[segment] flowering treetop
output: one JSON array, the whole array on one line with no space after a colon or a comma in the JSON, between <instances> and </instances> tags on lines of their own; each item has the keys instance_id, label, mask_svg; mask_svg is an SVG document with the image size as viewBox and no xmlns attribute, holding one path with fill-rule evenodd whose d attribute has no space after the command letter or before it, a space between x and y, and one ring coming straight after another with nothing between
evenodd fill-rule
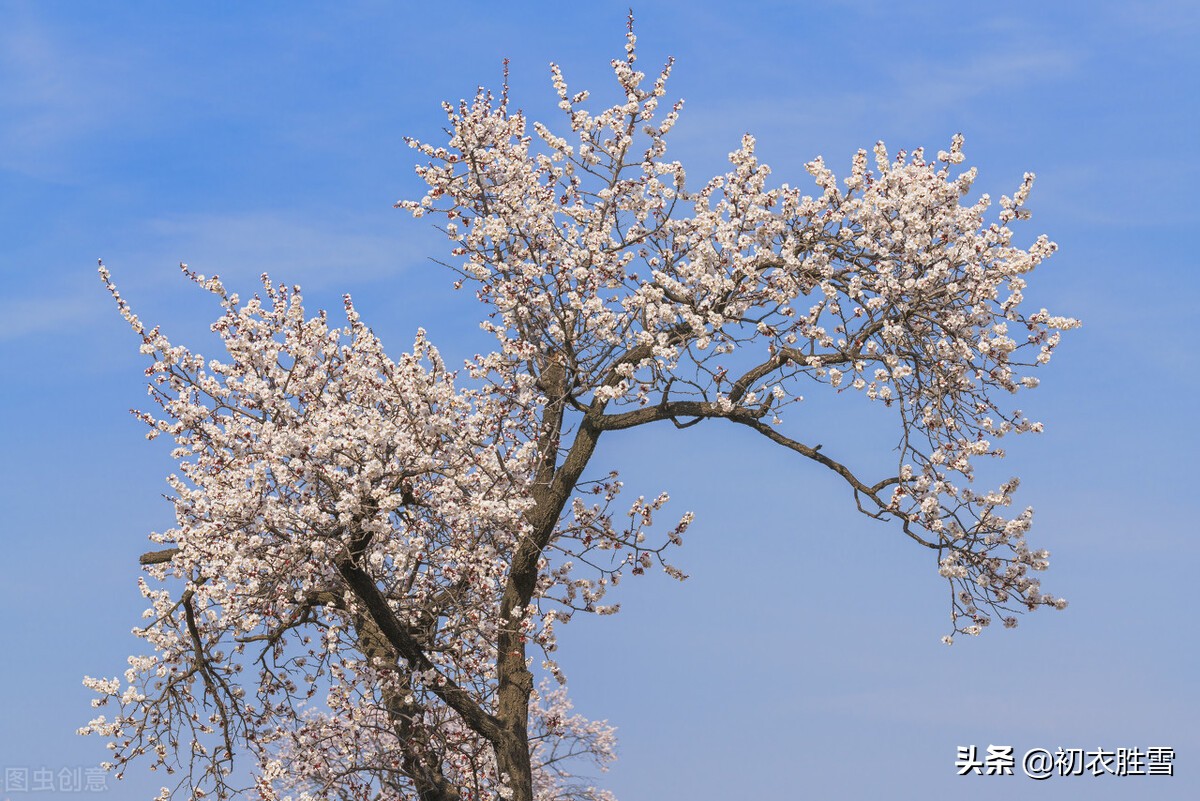
<instances>
[{"instance_id":1,"label":"flowering treetop","mask_svg":"<svg viewBox=\"0 0 1200 801\"><path fill-rule=\"evenodd\" d=\"M560 136L482 90L471 103L445 106L452 134L446 147L409 141L431 161L418 171L430 188L424 199L397 204L417 215L442 215L464 280L475 282L503 354L534 375L552 377L561 388L563 407L600 430L622 429L653 421L722 418L739 423L840 473L866 513L897 519L907 535L942 554L941 573L962 588L952 613L956 629L974 633L1007 605L1063 604L1042 593L1028 571L1045 567L1045 553L1025 548L1030 512L1006 518L1016 479L988 492L971 488L975 458L1005 455L996 442L1007 434L1042 430L1005 400L1038 382L1030 369L1049 360L1063 330L1078 326L1075 319L1022 309L1026 275L1057 249L1043 234L1028 249L1014 245L1010 223L1030 216L1024 207L1035 177L1029 172L1015 193L1001 198L998 218L988 222L989 195L963 206L976 177L975 168L953 172L964 160L961 135L930 162L922 149L890 156L882 142L854 156L849 175L840 182L819 157L806 165L820 192L811 197L785 184L768 190L769 168L755 157L755 140L748 134L728 157L733 169L689 192L682 164L665 160L666 140L683 104L658 115L672 61L650 85L636 67L635 36L629 32L625 59L612 62L625 101L594 115L583 108L588 92L572 94L556 65L551 71L569 132ZM782 409L799 401L806 382L857 391L896 411L899 459L895 475L870 483L782 430Z\"/></svg>"}]
</instances>

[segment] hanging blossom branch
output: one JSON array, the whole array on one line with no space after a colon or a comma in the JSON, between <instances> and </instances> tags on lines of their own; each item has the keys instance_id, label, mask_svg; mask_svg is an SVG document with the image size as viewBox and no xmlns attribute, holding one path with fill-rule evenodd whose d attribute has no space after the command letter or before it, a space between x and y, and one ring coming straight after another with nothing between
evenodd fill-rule
<instances>
[{"instance_id":1,"label":"hanging blossom branch","mask_svg":"<svg viewBox=\"0 0 1200 801\"><path fill-rule=\"evenodd\" d=\"M684 429L718 419L743 427L839 476L858 508L930 550L951 589L951 631L975 635L995 618L1012 627L1020 610L1066 605L1039 586L1048 555L1025 544L1033 512L1011 512L1017 479L988 490L974 486L978 460L1003 458L1002 437L1042 429L1011 404L1077 321L1026 308L1026 278L1056 248L1044 235L1020 248L1009 225L1025 219L1032 175L992 213L988 195L967 204L977 174L963 165L961 136L930 160L923 152L859 151L841 181L817 158L807 168L817 188L810 196L785 184L773 188L750 135L729 156L731 170L695 187L665 151L683 103L662 107L672 61L650 82L638 68L632 19L623 58L612 61L621 100L594 113L554 65L550 71L563 119L557 131L510 109L506 91L447 106L448 142L418 143L427 195L397 204L417 216L436 215L450 240L460 285L473 284L498 349L467 361L464 387L420 332L411 351L392 361L346 297L344 327L305 314L299 292L263 279L262 294L244 302L215 279L183 271L225 309L214 325L228 358L209 361L141 324L101 265L101 276L153 363L147 371L159 414L137 413L154 435L172 436L181 473L170 477L177 522L143 558L149 624L138 631L152 653L131 659L125 678L85 681L120 712L82 729L109 737L116 771L138 756L184 776L177 787L196 797L246 792L259 798L608 799L577 772L581 760L603 768L613 759L612 728L572 713L556 654L556 628L580 613L611 614L620 608L606 597L621 580L659 567L678 580L687 576L669 560L692 520L690 512L661 535L652 532L669 496L639 497L622 514L619 473L592 463L599 439L660 422ZM895 414L896 470L870 479L813 440L817 426L804 411L803 391L857 392ZM234 756L251 760L249 787L235 787ZM540 671L560 683L535 685L533 648L541 653Z\"/></svg>"}]
</instances>

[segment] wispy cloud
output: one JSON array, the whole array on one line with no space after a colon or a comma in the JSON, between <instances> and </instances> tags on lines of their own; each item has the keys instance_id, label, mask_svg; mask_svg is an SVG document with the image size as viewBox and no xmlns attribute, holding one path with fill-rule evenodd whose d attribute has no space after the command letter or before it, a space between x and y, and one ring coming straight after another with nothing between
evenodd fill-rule
<instances>
[{"instance_id":1,"label":"wispy cloud","mask_svg":"<svg viewBox=\"0 0 1200 801\"><path fill-rule=\"evenodd\" d=\"M1110 5L1107 10L1119 24L1121 30L1151 36L1159 46L1166 42L1187 48L1189 52L1194 52L1195 38L1200 32L1200 6L1192 0L1142 0L1138 3L1118 3Z\"/></svg>"},{"instance_id":2,"label":"wispy cloud","mask_svg":"<svg viewBox=\"0 0 1200 801\"><path fill-rule=\"evenodd\" d=\"M886 104L894 111L903 110L914 116L950 106L965 104L999 90L1012 88L1047 79L1067 76L1081 63L1081 55L1068 49L1045 48L1037 44L1000 43L991 49L981 49L965 62L915 60L897 66L896 91L891 92Z\"/></svg>"},{"instance_id":3,"label":"wispy cloud","mask_svg":"<svg viewBox=\"0 0 1200 801\"><path fill-rule=\"evenodd\" d=\"M684 113L677 142L687 148L710 147L715 132L720 141L736 142L736 134L749 130L767 144L776 139L804 161L832 147L849 148L869 145L877 138L899 130L918 137L966 130L979 116L995 114L995 99L1078 75L1089 54L1079 45L1044 41L1045 37L1023 30L991 28L978 34L978 44L966 51L919 48L899 51L884 48L864 49L853 66L837 73L837 80L805 81L792 86L787 78L777 78L778 92L746 93L725 98L719 105L711 102L704 108L690 107ZM830 151L824 154L835 162L844 154ZM943 146L943 142L928 142L931 147Z\"/></svg>"},{"instance_id":4,"label":"wispy cloud","mask_svg":"<svg viewBox=\"0 0 1200 801\"><path fill-rule=\"evenodd\" d=\"M52 331L70 330L86 324L95 318L98 305L93 298L81 291L56 295L43 294L38 296L0 299L0 342L8 342Z\"/></svg>"},{"instance_id":5,"label":"wispy cloud","mask_svg":"<svg viewBox=\"0 0 1200 801\"><path fill-rule=\"evenodd\" d=\"M182 262L205 274L218 274L237 283L252 285L264 271L277 280L313 288L392 276L404 265L413 263L431 252L432 237L421 236L419 242L412 242L412 228L407 229L408 238L402 238L400 212L385 210L378 215L314 219L311 213L257 212L246 214L199 214L153 219L144 225L144 244L129 256L143 269L155 270Z\"/></svg>"},{"instance_id":6,"label":"wispy cloud","mask_svg":"<svg viewBox=\"0 0 1200 801\"><path fill-rule=\"evenodd\" d=\"M394 278L398 272L425 261L427 255L438 252L437 233L425 227L402 226L400 212L385 210L379 215L340 216L314 213L260 212L237 215L184 215L152 219L129 227L122 238L132 243L128 248L102 254L123 288L151 294L172 293L180 286L177 267L181 261L205 275L217 274L236 292L254 292L264 271L279 283L300 284L306 289L334 288L338 293L379 279ZM89 327L112 309L98 285L47 277L21 295L0 299L0 341L11 341L49 331L67 334Z\"/></svg>"},{"instance_id":7,"label":"wispy cloud","mask_svg":"<svg viewBox=\"0 0 1200 801\"><path fill-rule=\"evenodd\" d=\"M0 30L0 157L0 168L44 179L62 181L71 179L77 148L90 137L115 125L127 104L119 59L105 57L98 48L74 48L47 32L27 7L6 13L5 25Z\"/></svg>"},{"instance_id":8,"label":"wispy cloud","mask_svg":"<svg viewBox=\"0 0 1200 801\"><path fill-rule=\"evenodd\" d=\"M1199 171L1194 163L1165 156L1143 157L1134 156L1102 164L1079 164L1058 166L1039 172L1039 181L1034 197L1038 205L1053 209L1073 220L1097 228L1113 228L1117 229L1152 228L1163 231L1187 229L1200 221L1200 211L1193 204L1180 204L1170 193L1147 191L1147 187L1194 184Z\"/></svg>"}]
</instances>

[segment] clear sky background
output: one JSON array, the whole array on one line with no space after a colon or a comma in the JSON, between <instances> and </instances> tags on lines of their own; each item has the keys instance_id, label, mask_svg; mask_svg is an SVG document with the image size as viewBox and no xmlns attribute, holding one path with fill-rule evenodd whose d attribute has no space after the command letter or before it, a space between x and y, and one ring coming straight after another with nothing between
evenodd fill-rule
<instances>
[{"instance_id":1,"label":"clear sky background","mask_svg":"<svg viewBox=\"0 0 1200 801\"><path fill-rule=\"evenodd\" d=\"M941 646L948 624L947 590L931 559L890 527L860 517L836 475L721 425L612 436L596 464L621 468L630 494L670 491L672 511L698 513L678 562L693 577L681 586L658 574L622 584L620 616L574 622L562 632L562 654L579 710L619 726L620 761L602 781L624 801L826 798L1157 799L1200 798L1198 543L1193 480L1197 447L1197 179L1200 6L1193 2L703 2L637 4L642 63L648 71L672 54L679 60L669 94L687 101L671 150L697 182L720 170L746 130L779 181L809 186L802 164L819 153L841 173L859 146L943 148L961 130L982 192L1011 193L1027 169L1039 174L1022 238L1046 231L1062 249L1032 277L1030 303L1082 319L1022 404L1047 432L1011 441L1005 468L1025 479L1017 500L1038 509L1030 542L1053 552L1045 588L1070 600L1069 609L1028 614L1017 628ZM438 104L500 83L502 58L511 58L513 101L536 117L554 116L547 62L561 62L570 85L610 98L609 59L621 53L626 3L363 3L0 3L0 564L0 770L83 768L106 758L102 741L72 734L92 716L80 676L121 674L143 606L135 582L147 532L172 524L163 478L171 469L167 442L147 443L127 408L144 404L144 358L94 273L101 256L137 312L178 340L211 352L214 305L177 273L180 260L249 294L260 271L305 287L309 306L336 309L346 290L394 354L409 347L418 325L455 361L483 345L476 302L427 259L447 252L430 225L391 208L396 199L420 196L404 135L435 140L445 119ZM1175 747L1175 777L955 777L956 745L1051 748ZM886 418L852 399L811 398L813 436L857 466L887 459L895 438ZM150 798L158 777L134 772L106 798ZM6 797L74 798L61 790Z\"/></svg>"}]
</instances>

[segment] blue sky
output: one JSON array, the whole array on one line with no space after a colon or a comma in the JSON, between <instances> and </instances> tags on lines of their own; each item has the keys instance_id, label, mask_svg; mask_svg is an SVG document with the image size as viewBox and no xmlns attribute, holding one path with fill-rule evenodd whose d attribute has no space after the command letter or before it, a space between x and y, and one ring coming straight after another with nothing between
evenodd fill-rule
<instances>
[{"instance_id":1,"label":"blue sky","mask_svg":"<svg viewBox=\"0 0 1200 801\"><path fill-rule=\"evenodd\" d=\"M614 437L597 458L621 469L630 493L672 492L672 510L698 514L678 562L693 577L681 586L657 576L622 584L620 616L574 623L563 632L562 656L579 710L619 726L620 760L603 782L625 801L671 798L940 798L1193 798L1200 794L1200 664L1194 570L1200 556L1189 474L1197 447L1197 179L1200 6L1187 2L890 3L848 2L644 3L635 7L643 64L679 59L669 94L687 99L672 147L694 181L716 172L747 130L778 181L806 186L802 165L818 153L841 171L859 146L942 148L960 130L983 192L1011 193L1026 169L1038 173L1025 237L1044 231L1061 246L1025 293L1034 303L1081 319L1023 404L1047 433L1011 443L1007 468L1025 479L1018 499L1038 509L1031 541L1053 552L1046 588L1072 601L1067 611L1030 614L1018 628L943 647L948 599L932 561L889 527L861 518L831 475L721 426ZM481 347L475 302L427 259L446 255L430 226L391 208L394 200L420 195L404 135L435 140L444 119L439 104L500 83L502 59L511 58L513 101L535 116L553 116L547 62L560 62L572 87L612 91L608 60L621 52L626 3L483 3L90 4L0 2L0 496L5 559L0 564L0 770L86 768L106 756L101 742L72 734L91 714L81 676L120 674L143 606L134 582L147 531L171 524L164 493L169 446L148 442L127 408L144 404L143 357L94 273L102 256L138 314L203 351L215 308L176 272L180 260L250 292L260 271L304 285L309 306L334 308L349 290L369 323L397 353L422 325L449 358ZM955 777L956 745L1060 748L1175 747L1175 777ZM886 456L893 440L885 421L860 405L814 400L823 439L859 465ZM161 782L134 772L108 798L150 797ZM61 790L5 797L72 797Z\"/></svg>"}]
</instances>

